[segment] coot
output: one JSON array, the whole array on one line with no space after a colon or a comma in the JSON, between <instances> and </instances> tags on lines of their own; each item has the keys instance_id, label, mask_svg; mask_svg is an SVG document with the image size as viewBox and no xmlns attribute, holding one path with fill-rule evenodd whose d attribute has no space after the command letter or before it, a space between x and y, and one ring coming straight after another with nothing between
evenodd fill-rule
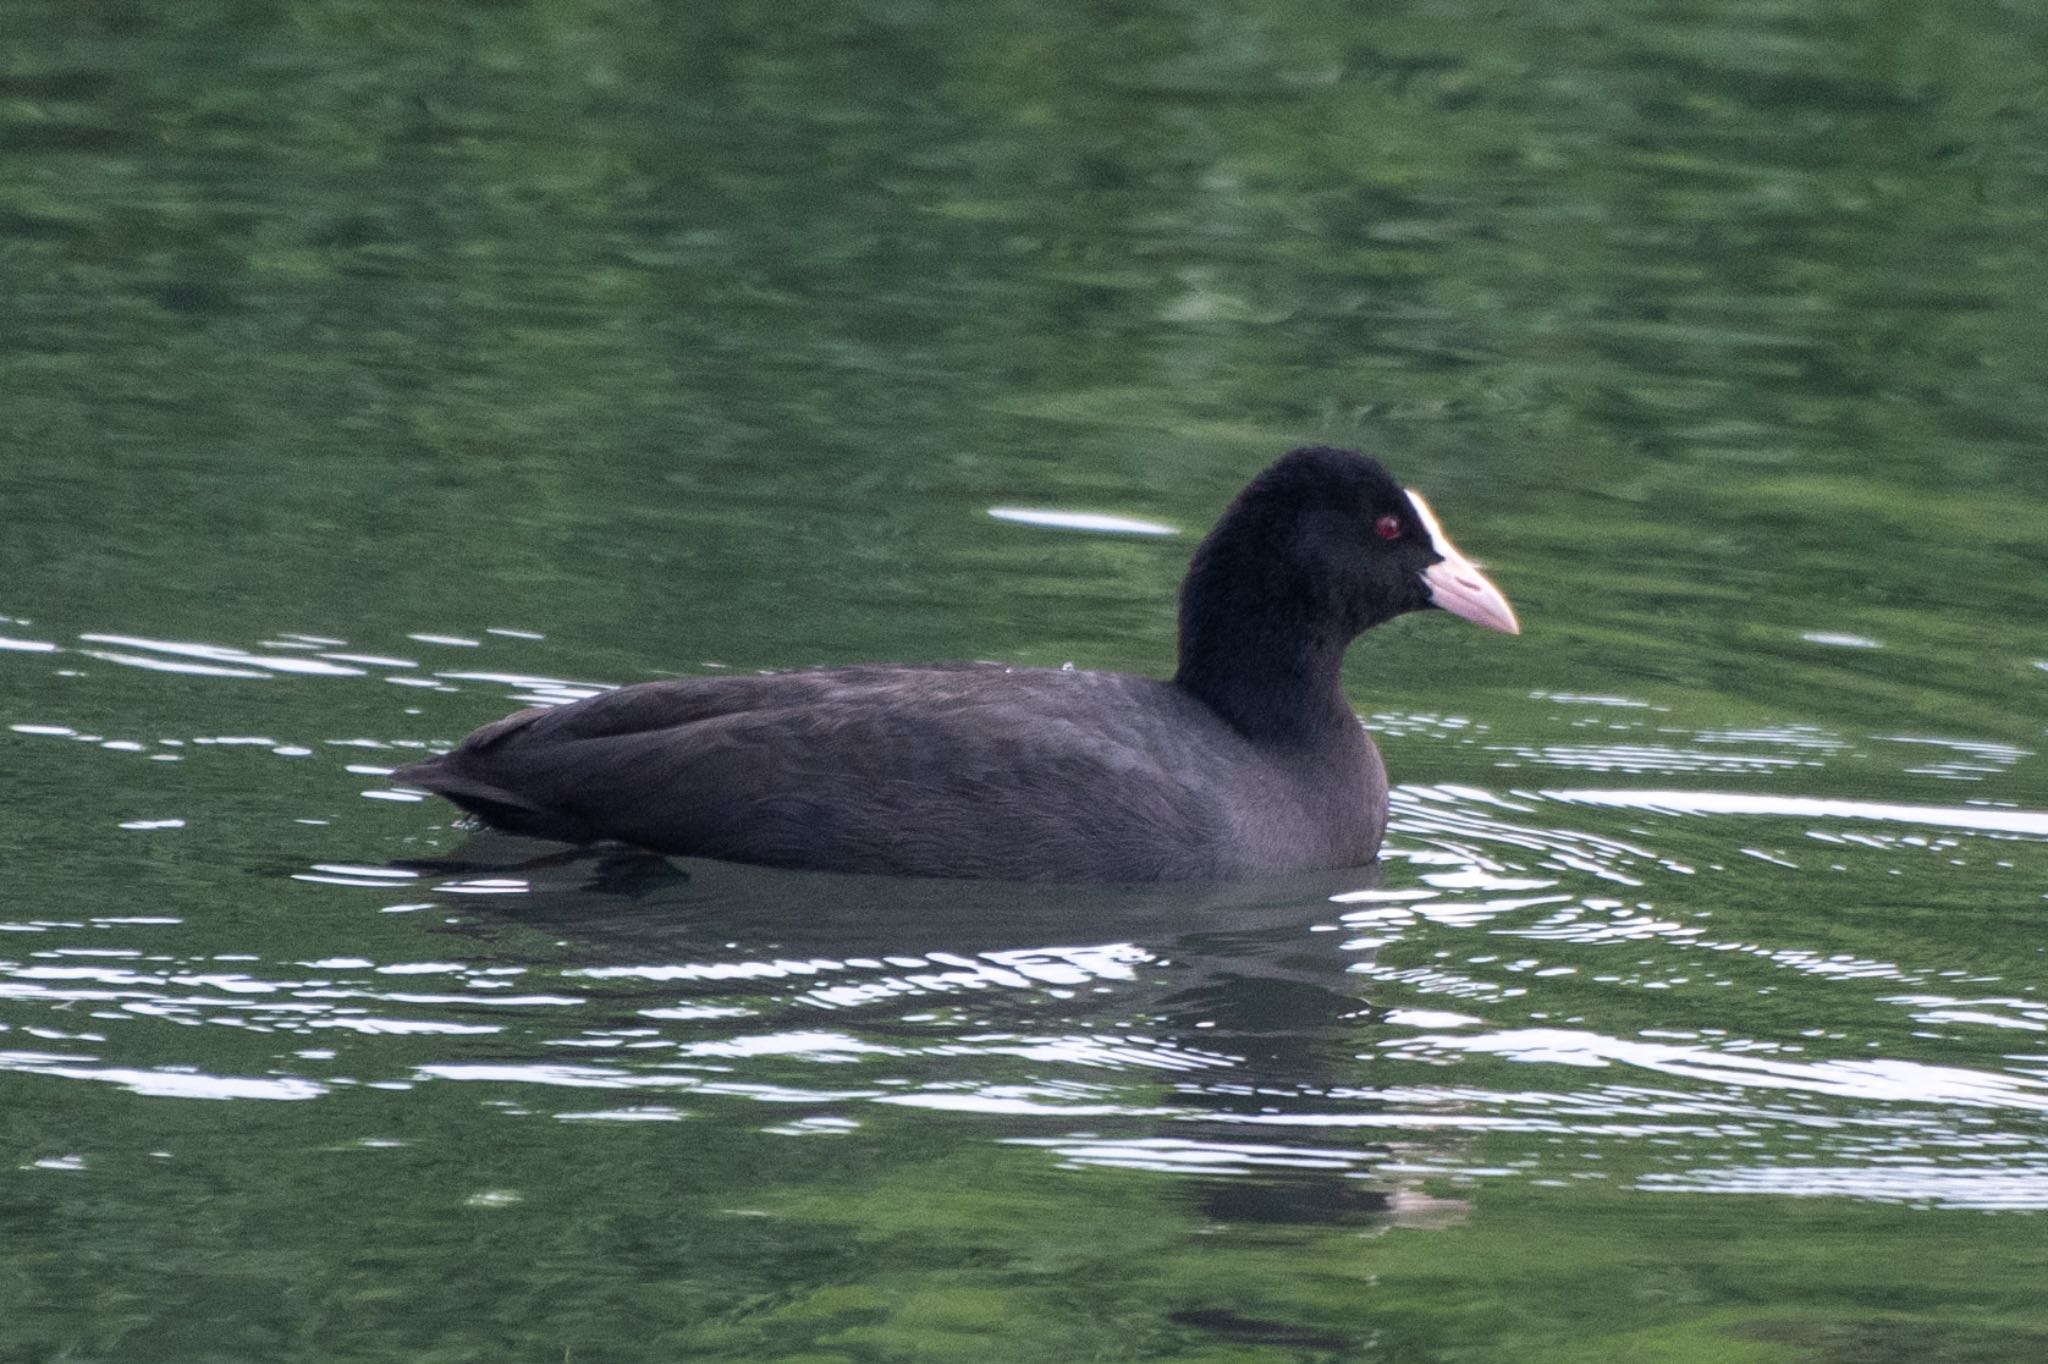
<instances>
[{"instance_id":1,"label":"coot","mask_svg":"<svg viewBox=\"0 0 2048 1364\"><path fill-rule=\"evenodd\" d=\"M1348 643L1363 631L1407 611L1439 607L1492 630L1520 632L1510 603L1446 538L1427 503L1366 455L1319 445L1288 452L1245 487L1196 551L1180 592L1178 668L1170 681L1119 673L961 663L869 665L642 683L554 708L525 709L479 729L453 750L393 774L511 833L581 844L607 839L658 851L798 868L958 878L1116 882L1237 878L1365 864L1377 855L1388 812L1383 761L1344 698L1339 670Z\"/></svg>"}]
</instances>

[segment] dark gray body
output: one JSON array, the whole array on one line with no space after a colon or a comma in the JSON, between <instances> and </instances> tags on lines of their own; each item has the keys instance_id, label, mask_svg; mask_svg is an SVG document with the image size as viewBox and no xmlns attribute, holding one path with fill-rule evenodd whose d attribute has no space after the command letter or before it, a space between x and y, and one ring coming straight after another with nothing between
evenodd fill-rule
<instances>
[{"instance_id":1,"label":"dark gray body","mask_svg":"<svg viewBox=\"0 0 2048 1364\"><path fill-rule=\"evenodd\" d=\"M556 708L525 710L480 729L450 753L398 770L396 780L438 793L503 830L574 843L611 839L663 852L813 869L964 878L1137 882L1167 879L1231 879L1371 862L1386 822L1386 774L1376 749L1354 718L1306 743L1252 743L1204 702L1172 682L1116 673L963 664L860 666L760 676L709 677L642 684Z\"/></svg>"}]
</instances>

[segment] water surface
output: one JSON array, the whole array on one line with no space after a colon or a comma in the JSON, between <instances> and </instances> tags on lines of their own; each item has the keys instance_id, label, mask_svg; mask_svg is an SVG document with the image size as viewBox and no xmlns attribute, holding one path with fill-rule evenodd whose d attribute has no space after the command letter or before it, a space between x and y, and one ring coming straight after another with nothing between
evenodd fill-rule
<instances>
[{"instance_id":1,"label":"water surface","mask_svg":"<svg viewBox=\"0 0 2048 1364\"><path fill-rule=\"evenodd\" d=\"M834 7L18 5L0 75L0 386L0 755L9 778L0 927L0 1355L30 1359L2028 1359L2048 1353L2048 1016L2041 929L2048 910L2048 511L2039 265L2048 247L2041 21L2008 5L1389 7ZM904 657L1167 670L1175 583L1195 538L1252 470L1307 439L1381 450L1516 601L1528 633L1510 641L1441 617L1400 620L1354 650L1347 685L1399 788L1380 866L1277 883L1132 891L891 882L618 857L539 864L391 785L389 770L512 708L657 676Z\"/></svg>"}]
</instances>

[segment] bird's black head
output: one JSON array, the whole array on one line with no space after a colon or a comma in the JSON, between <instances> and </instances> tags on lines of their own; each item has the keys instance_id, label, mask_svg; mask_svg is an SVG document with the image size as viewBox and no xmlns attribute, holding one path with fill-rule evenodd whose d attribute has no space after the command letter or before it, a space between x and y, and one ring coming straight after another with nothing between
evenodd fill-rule
<instances>
[{"instance_id":1,"label":"bird's black head","mask_svg":"<svg viewBox=\"0 0 2048 1364\"><path fill-rule=\"evenodd\" d=\"M1199 549L1182 600L1184 632L1191 610L1295 619L1312 633L1346 642L1360 632L1405 612L1438 606L1489 628L1515 633L1520 629L1506 598L1450 543L1423 498L1402 488L1381 464L1362 453L1315 445L1290 451L1258 475L1240 494Z\"/></svg>"}]
</instances>

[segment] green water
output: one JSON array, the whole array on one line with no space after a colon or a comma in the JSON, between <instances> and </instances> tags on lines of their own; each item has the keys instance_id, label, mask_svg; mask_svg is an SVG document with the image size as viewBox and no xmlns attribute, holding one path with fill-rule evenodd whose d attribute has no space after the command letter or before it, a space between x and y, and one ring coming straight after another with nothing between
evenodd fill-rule
<instances>
[{"instance_id":1,"label":"green water","mask_svg":"<svg viewBox=\"0 0 2048 1364\"><path fill-rule=\"evenodd\" d=\"M1999 3L1035 5L0 1L0 1357L9 1360L2029 1360L2048 1356L2048 623L2047 16ZM1514 599L1528 632L1510 641L1441 617L1401 620L1354 650L1347 681L1399 787L1383 865L1331 878L1139 893L865 881L700 864L519 867L384 774L521 702L674 673L910 657L1168 669L1174 588L1194 538L1252 470L1309 439L1379 450ZM1066 530L990 517L993 508L1109 513L1177 527L1173 537Z\"/></svg>"}]
</instances>

